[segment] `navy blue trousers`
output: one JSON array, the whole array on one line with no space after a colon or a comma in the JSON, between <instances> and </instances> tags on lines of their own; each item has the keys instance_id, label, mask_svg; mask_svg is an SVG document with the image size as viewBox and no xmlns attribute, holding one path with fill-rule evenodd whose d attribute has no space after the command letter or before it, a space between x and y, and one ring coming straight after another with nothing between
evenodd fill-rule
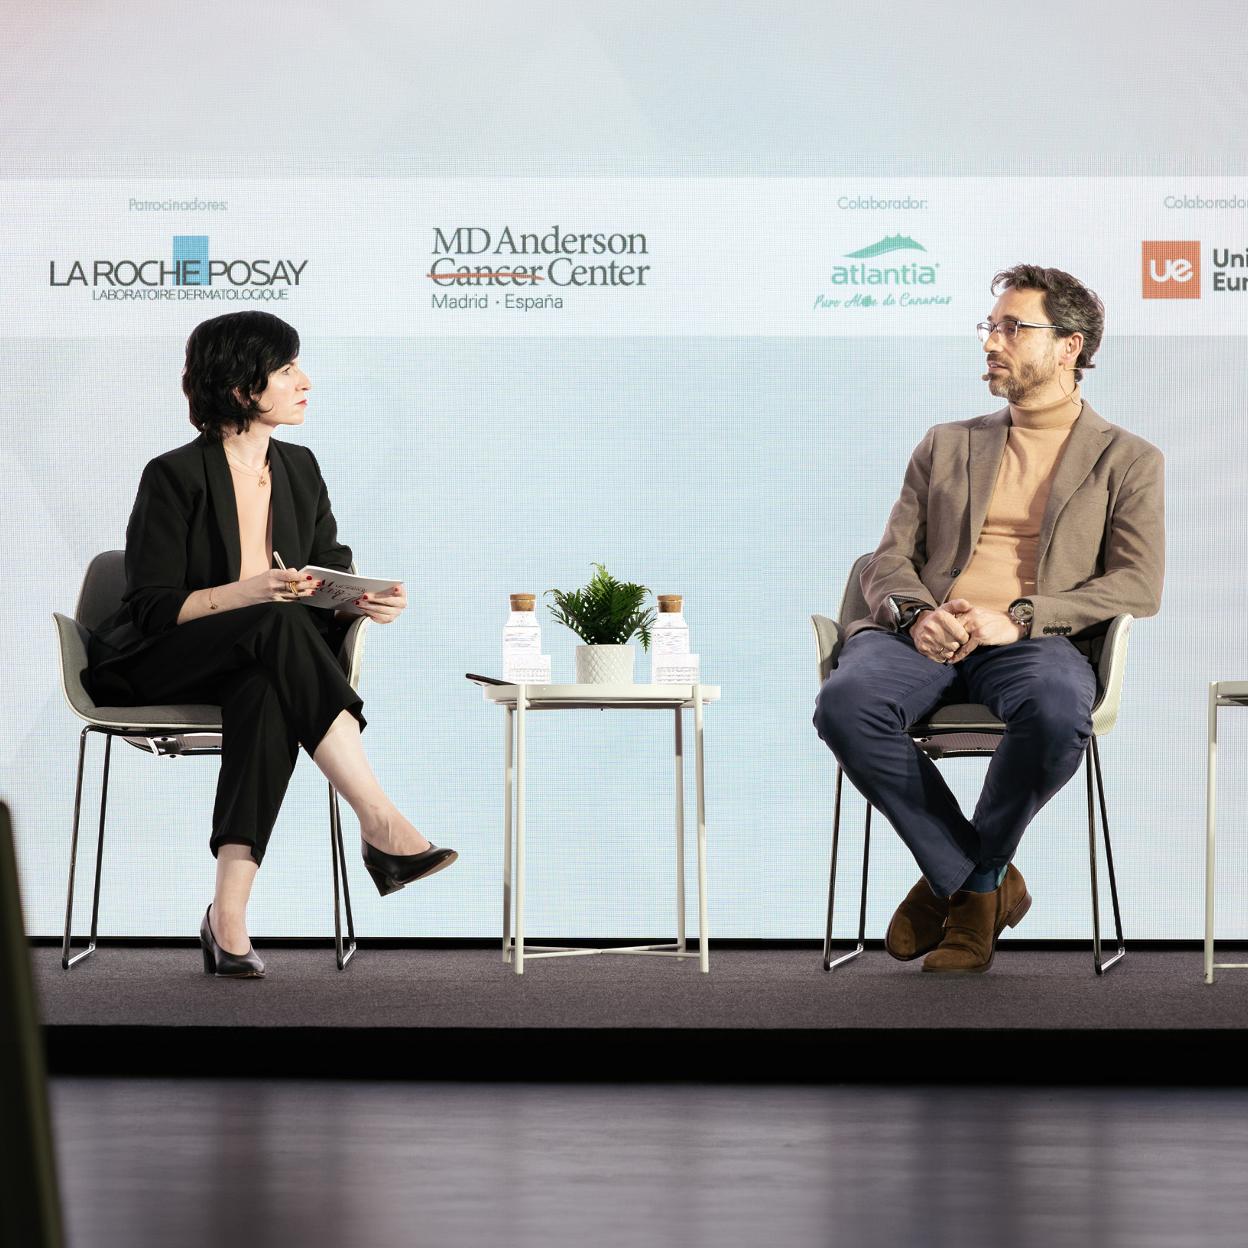
<instances>
[{"instance_id":1,"label":"navy blue trousers","mask_svg":"<svg viewBox=\"0 0 1248 1248\"><path fill-rule=\"evenodd\" d=\"M978 648L955 666L940 664L918 653L908 635L874 630L857 633L845 646L817 698L814 724L856 788L888 819L912 852L931 888L942 897L954 894L974 870L1002 869L1011 859L1029 822L1077 771L1091 735L1091 710L1096 694L1095 672L1088 660L1064 637L1026 639L1009 645ZM991 759L974 816L968 820L935 764L908 737L906 729L944 703L981 703L1006 725L1006 733Z\"/></svg>"}]
</instances>

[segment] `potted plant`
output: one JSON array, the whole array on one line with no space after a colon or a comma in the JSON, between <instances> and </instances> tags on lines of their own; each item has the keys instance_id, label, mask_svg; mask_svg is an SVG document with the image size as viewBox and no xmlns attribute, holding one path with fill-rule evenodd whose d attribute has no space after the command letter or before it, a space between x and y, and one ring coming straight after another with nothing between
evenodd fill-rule
<instances>
[{"instance_id":1,"label":"potted plant","mask_svg":"<svg viewBox=\"0 0 1248 1248\"><path fill-rule=\"evenodd\" d=\"M637 635L644 649L649 649L651 628L656 610L644 606L649 590L645 586L620 582L610 575L603 565L595 563L596 574L584 588L567 592L555 589L546 592L555 602L548 609L556 621L567 626L586 643L576 648L576 683L632 683L635 653L629 642Z\"/></svg>"}]
</instances>

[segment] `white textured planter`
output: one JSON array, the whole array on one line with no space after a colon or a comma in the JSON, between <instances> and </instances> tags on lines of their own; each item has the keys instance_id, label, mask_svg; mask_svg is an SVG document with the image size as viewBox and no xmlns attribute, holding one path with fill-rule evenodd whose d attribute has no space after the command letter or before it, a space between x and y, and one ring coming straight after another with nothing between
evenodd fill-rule
<instances>
[{"instance_id":1,"label":"white textured planter","mask_svg":"<svg viewBox=\"0 0 1248 1248\"><path fill-rule=\"evenodd\" d=\"M577 683L592 684L626 684L634 682L634 670L635 652L631 645L578 645L576 649L576 673Z\"/></svg>"}]
</instances>

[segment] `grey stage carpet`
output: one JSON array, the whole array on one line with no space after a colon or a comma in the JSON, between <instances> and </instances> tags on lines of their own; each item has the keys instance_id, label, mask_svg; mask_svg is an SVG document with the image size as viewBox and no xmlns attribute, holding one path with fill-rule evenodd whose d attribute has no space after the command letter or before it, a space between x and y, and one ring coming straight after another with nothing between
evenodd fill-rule
<instances>
[{"instance_id":1,"label":"grey stage carpet","mask_svg":"<svg viewBox=\"0 0 1248 1248\"><path fill-rule=\"evenodd\" d=\"M875 950L832 974L823 973L818 951L713 951L710 975L700 975L695 962L619 955L535 961L518 977L495 951L361 949L345 972L337 971L331 950L257 945L269 972L262 981L223 981L203 975L198 949L106 947L67 973L59 967L59 948L32 949L45 1022L54 1027L202 1028L645 1029L870 1032L987 1028L1032 1031L1205 1031L1243 1028L1248 1022L1248 971L1223 971L1214 985L1203 984L1201 953L1133 951L1105 977L1094 976L1089 952L999 951L988 974L953 978L922 973L918 963L902 964Z\"/></svg>"}]
</instances>

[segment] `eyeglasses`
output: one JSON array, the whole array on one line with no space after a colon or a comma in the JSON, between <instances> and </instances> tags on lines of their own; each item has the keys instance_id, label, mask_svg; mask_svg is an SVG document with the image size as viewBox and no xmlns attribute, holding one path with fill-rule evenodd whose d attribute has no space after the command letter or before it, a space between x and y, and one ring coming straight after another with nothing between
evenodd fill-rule
<instances>
[{"instance_id":1,"label":"eyeglasses","mask_svg":"<svg viewBox=\"0 0 1248 1248\"><path fill-rule=\"evenodd\" d=\"M1033 323L1012 319L1005 319L997 323L986 321L979 323L976 327L980 342L986 344L994 333L999 333L1008 341L1014 341L1020 328L1034 328L1058 330L1067 333L1071 332L1061 325Z\"/></svg>"}]
</instances>

